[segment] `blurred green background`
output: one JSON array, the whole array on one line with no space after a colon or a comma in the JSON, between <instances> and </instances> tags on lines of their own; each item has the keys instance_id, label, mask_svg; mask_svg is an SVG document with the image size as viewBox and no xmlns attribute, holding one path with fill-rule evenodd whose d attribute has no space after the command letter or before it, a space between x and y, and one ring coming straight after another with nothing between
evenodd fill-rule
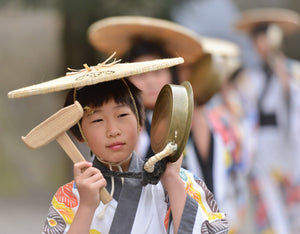
<instances>
[{"instance_id":1,"label":"blurred green background","mask_svg":"<svg viewBox=\"0 0 300 234\"><path fill-rule=\"evenodd\" d=\"M21 137L27 134L31 129L61 108L63 104L64 92L35 96L19 99L7 99L7 93L12 90L49 80L64 75L67 67L76 68L81 68L84 63L94 65L104 59L103 55L96 52L88 43L86 35L87 27L98 19L118 15L139 15L150 16L173 20L176 16L173 9L180 9L182 5L191 1L189 0L91 0L87 1L79 0L0 0L0 72L1 76L0 95L0 106L1 110L0 119L0 208L0 233L40 233L42 225L46 217L51 199L57 188L72 179L72 163L55 141L39 149L33 150L27 148L21 141ZM198 0L199 4L212 2L232 5L237 11L255 7L269 6L289 8L300 12L300 0L253 0L249 1L243 0L228 1ZM300 60L299 34L286 39L284 50L289 57ZM208 19L197 22L197 14L194 20L200 25L209 25L218 21L218 10L214 6ZM78 144L78 146L89 161L89 156L86 147ZM232 38L232 35L224 35L224 38ZM217 31L218 27L213 28Z\"/></svg>"}]
</instances>

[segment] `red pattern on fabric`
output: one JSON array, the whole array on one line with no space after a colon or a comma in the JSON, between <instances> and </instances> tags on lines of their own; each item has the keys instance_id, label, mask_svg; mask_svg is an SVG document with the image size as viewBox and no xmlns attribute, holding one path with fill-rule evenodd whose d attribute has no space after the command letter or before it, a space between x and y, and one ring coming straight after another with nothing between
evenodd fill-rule
<instances>
[{"instance_id":1,"label":"red pattern on fabric","mask_svg":"<svg viewBox=\"0 0 300 234\"><path fill-rule=\"evenodd\" d=\"M240 140L237 134L237 125L225 108L221 106L216 106L214 107L209 109L208 116L210 122L214 129L219 133L222 138L223 142L227 145L230 150L232 157L233 161L238 164L242 160L240 154L241 154L240 150L241 144Z\"/></svg>"},{"instance_id":2,"label":"red pattern on fabric","mask_svg":"<svg viewBox=\"0 0 300 234\"><path fill-rule=\"evenodd\" d=\"M75 195L74 195L72 191L74 183L74 181L71 182L65 185L60 188L59 189L55 195L55 197L59 203L61 203L65 204L66 207L73 208L77 206L78 206L78 200Z\"/></svg>"},{"instance_id":3,"label":"red pattern on fabric","mask_svg":"<svg viewBox=\"0 0 300 234\"><path fill-rule=\"evenodd\" d=\"M167 231L168 229L169 224L169 220L171 209L172 208L169 208L166 214L164 222L165 228Z\"/></svg>"}]
</instances>

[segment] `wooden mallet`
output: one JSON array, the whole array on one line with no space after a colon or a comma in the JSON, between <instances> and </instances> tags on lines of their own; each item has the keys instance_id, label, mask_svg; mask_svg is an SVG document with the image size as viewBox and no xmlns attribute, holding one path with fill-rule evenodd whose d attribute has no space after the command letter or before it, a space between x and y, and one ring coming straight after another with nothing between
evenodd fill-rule
<instances>
[{"instance_id":1,"label":"wooden mallet","mask_svg":"<svg viewBox=\"0 0 300 234\"><path fill-rule=\"evenodd\" d=\"M23 142L31 149L35 149L45 145L56 139L57 141L64 150L71 160L75 163L85 161L85 159L75 145L66 132L69 129L73 126L82 118L83 114L83 109L79 102L75 100L75 103L69 106L63 108L54 114L34 128L24 137L22 137ZM112 199L110 195L106 189L102 188L100 191L100 199L104 204L108 203Z\"/></svg>"}]
</instances>

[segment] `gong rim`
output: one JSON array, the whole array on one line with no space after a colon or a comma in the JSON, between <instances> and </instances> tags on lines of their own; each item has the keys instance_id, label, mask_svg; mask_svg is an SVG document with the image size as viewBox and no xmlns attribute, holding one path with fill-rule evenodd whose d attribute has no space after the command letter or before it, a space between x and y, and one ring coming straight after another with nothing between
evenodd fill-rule
<instances>
[{"instance_id":1,"label":"gong rim","mask_svg":"<svg viewBox=\"0 0 300 234\"><path fill-rule=\"evenodd\" d=\"M163 87L160 92L156 102L153 114L151 128L151 147L154 153L158 153L162 151L168 143L173 142L177 143L177 150L167 157L167 161L173 162L177 161L184 149L190 133L192 116L193 110L193 91L191 85L187 80L180 85L168 84Z\"/></svg>"}]
</instances>

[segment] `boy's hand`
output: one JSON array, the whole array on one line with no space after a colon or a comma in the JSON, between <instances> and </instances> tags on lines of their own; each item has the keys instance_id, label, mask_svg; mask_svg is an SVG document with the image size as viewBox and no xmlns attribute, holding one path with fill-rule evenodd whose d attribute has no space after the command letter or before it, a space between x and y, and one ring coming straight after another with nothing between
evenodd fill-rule
<instances>
[{"instance_id":1,"label":"boy's hand","mask_svg":"<svg viewBox=\"0 0 300 234\"><path fill-rule=\"evenodd\" d=\"M100 202L100 200L99 189L106 186L106 181L101 173L99 169L92 167L92 163L85 161L83 162L75 163L74 166L74 179L79 192L80 198L80 205L83 206L87 206L85 207L96 209Z\"/></svg>"},{"instance_id":2,"label":"boy's hand","mask_svg":"<svg viewBox=\"0 0 300 234\"><path fill-rule=\"evenodd\" d=\"M172 163L170 162L167 163L165 171L162 176L161 179L162 183L166 186L165 182L166 183L171 182L175 177L179 177L180 173L180 169L182 164L183 157L183 153L178 159L177 161Z\"/></svg>"}]
</instances>

